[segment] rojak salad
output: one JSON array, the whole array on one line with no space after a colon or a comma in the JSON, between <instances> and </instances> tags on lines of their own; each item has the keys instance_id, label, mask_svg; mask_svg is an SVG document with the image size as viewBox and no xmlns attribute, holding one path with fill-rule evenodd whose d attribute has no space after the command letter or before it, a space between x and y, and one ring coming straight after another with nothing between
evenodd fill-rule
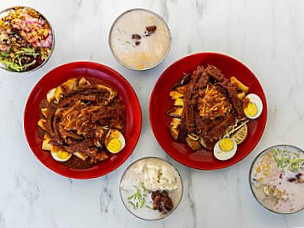
<instances>
[{"instance_id":1,"label":"rojak salad","mask_svg":"<svg viewBox=\"0 0 304 228\"><path fill-rule=\"evenodd\" d=\"M54 45L54 35L50 25L46 19L41 14L35 10L27 7L13 7L2 12L0 16L0 67L9 71L18 72L24 72L32 70L40 66L46 62L50 56Z\"/></svg>"}]
</instances>

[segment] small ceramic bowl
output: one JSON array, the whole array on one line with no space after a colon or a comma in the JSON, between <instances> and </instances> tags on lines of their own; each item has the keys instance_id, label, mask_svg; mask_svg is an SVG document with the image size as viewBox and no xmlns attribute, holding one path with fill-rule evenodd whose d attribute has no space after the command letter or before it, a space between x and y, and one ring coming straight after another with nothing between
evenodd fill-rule
<instances>
[{"instance_id":1,"label":"small ceramic bowl","mask_svg":"<svg viewBox=\"0 0 304 228\"><path fill-rule=\"evenodd\" d=\"M126 169L121 178L119 190L122 202L129 212L138 218L148 221L154 221L166 218L174 212L179 205L182 198L183 192L183 185L181 177L179 172L174 166L163 159L154 157L145 157L135 161ZM135 180L138 174L134 175L133 171L135 171L136 167L139 163L147 162L150 164L156 163L161 164L168 165L168 167L173 168L174 172L176 171L178 178L178 186L175 190L167 191L169 193L169 197L172 199L173 205L173 209L166 213L162 213L157 210L153 210L152 206L153 202L151 198L151 192L148 190L142 189L143 196L145 197L144 205L138 206L131 203L130 204L130 200L135 191L139 188L135 186L139 185Z\"/></svg>"},{"instance_id":2,"label":"small ceramic bowl","mask_svg":"<svg viewBox=\"0 0 304 228\"><path fill-rule=\"evenodd\" d=\"M171 45L171 35L169 27L163 18L157 14L146 9L136 8L127 11L120 15L114 22L109 33L108 41L110 49L115 59L124 66L129 69L138 71L147 70L155 67L163 61L169 52Z\"/></svg>"},{"instance_id":3,"label":"small ceramic bowl","mask_svg":"<svg viewBox=\"0 0 304 228\"><path fill-rule=\"evenodd\" d=\"M299 200L290 198L294 192L285 191L286 187L294 190L295 185L299 186L299 191L304 192L304 179L300 177L304 174L304 164L301 170L295 171L290 171L290 165L287 154L290 152L293 154L299 154L304 160L304 151L296 146L290 145L275 145L266 149L259 154L257 156L252 163L249 174L249 184L253 195L260 205L272 212L279 214L294 214L304 209L304 198L302 199L303 205L299 207L300 208L295 210L289 209L288 211L283 209L279 210L277 206L286 207L283 202L289 202L289 205L293 205ZM270 157L266 157L268 163L263 162L263 164L267 164L267 166L258 166L265 155ZM300 179L294 178L293 177L297 177L297 173ZM269 176L271 176L271 180L268 180ZM279 195L283 192L282 197ZM268 155L269 152L274 152Z\"/></svg>"},{"instance_id":4,"label":"small ceramic bowl","mask_svg":"<svg viewBox=\"0 0 304 228\"><path fill-rule=\"evenodd\" d=\"M34 64L34 67L26 69L27 70L19 70L21 71L14 70L6 66L1 60L1 54L5 52L6 51L1 51L1 46L0 49L0 68L5 70L9 72L23 73L27 72L32 72L44 66L51 56L53 52L55 45L55 35L54 30L49 22L46 18L46 17L36 10L30 7L24 6L13 6L15 7L8 8L0 12L0 19L4 18L3 17L7 16L7 14L15 11L20 9L29 10L33 11L36 14L40 16L40 18L39 19L25 22L26 23L36 23L40 25L43 23L47 23L49 27L51 32L51 36L47 42L51 42L51 47L49 47L49 52L43 62L39 64ZM0 32L1 30L1 26L4 26L0 24ZM21 36L19 32L18 35L16 34L17 36ZM42 19L41 20L41 21L38 20Z\"/></svg>"}]
</instances>

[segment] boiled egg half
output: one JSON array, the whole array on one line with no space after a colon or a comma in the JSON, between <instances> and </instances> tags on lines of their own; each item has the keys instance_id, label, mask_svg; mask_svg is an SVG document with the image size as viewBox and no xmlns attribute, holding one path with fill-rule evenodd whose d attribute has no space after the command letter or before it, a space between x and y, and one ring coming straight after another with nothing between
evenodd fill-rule
<instances>
[{"instance_id":1,"label":"boiled egg half","mask_svg":"<svg viewBox=\"0 0 304 228\"><path fill-rule=\"evenodd\" d=\"M51 145L50 142L51 138L47 135L45 135L44 138L42 145L42 149L45 150L49 150L51 155L55 161L64 162L70 159L72 155L72 154L69 153L64 151L59 147Z\"/></svg>"},{"instance_id":2,"label":"boiled egg half","mask_svg":"<svg viewBox=\"0 0 304 228\"><path fill-rule=\"evenodd\" d=\"M263 110L263 104L260 98L260 97L255 94L248 94L245 99L249 99L249 103L248 103L247 107L244 108L244 113L248 119L254 119L258 118L261 114Z\"/></svg>"},{"instance_id":3,"label":"boiled egg half","mask_svg":"<svg viewBox=\"0 0 304 228\"><path fill-rule=\"evenodd\" d=\"M121 151L125 146L125 139L123 135L120 131L114 129L110 129L108 133L107 134L105 141L105 146L109 152L113 153L117 153Z\"/></svg>"},{"instance_id":4,"label":"boiled egg half","mask_svg":"<svg viewBox=\"0 0 304 228\"><path fill-rule=\"evenodd\" d=\"M71 153L66 152L55 146L51 146L51 153L50 151L52 158L53 156L53 159L60 162L64 162L70 159L72 155Z\"/></svg>"},{"instance_id":5,"label":"boiled egg half","mask_svg":"<svg viewBox=\"0 0 304 228\"><path fill-rule=\"evenodd\" d=\"M235 154L237 150L237 145L235 141L233 139L229 138L223 138L216 143L214 149L214 155L216 159L223 161L227 160L233 157Z\"/></svg>"}]
</instances>

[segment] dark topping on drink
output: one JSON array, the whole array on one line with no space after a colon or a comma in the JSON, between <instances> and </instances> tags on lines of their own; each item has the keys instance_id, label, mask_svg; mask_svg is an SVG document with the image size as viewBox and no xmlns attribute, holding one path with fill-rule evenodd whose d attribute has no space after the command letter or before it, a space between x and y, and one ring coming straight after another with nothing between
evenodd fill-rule
<instances>
[{"instance_id":1,"label":"dark topping on drink","mask_svg":"<svg viewBox=\"0 0 304 228\"><path fill-rule=\"evenodd\" d=\"M145 30L144 36L149 36L155 32L157 28L154 24L153 26L146 26L146 32Z\"/></svg>"},{"instance_id":2,"label":"dark topping on drink","mask_svg":"<svg viewBox=\"0 0 304 228\"><path fill-rule=\"evenodd\" d=\"M158 191L151 192L151 197L153 201L153 209L165 214L169 212L173 209L173 204L172 200L169 196L167 191L162 191L156 190Z\"/></svg>"},{"instance_id":3,"label":"dark topping on drink","mask_svg":"<svg viewBox=\"0 0 304 228\"><path fill-rule=\"evenodd\" d=\"M301 176L304 174L301 173L297 173L299 174L296 174L294 178L288 178L288 181L291 182L303 183L303 179L302 181Z\"/></svg>"},{"instance_id":4,"label":"dark topping on drink","mask_svg":"<svg viewBox=\"0 0 304 228\"><path fill-rule=\"evenodd\" d=\"M288 181L290 182L294 182L298 179L294 178L288 178Z\"/></svg>"},{"instance_id":5,"label":"dark topping on drink","mask_svg":"<svg viewBox=\"0 0 304 228\"><path fill-rule=\"evenodd\" d=\"M139 40L141 39L141 36L138 34L132 34L132 39Z\"/></svg>"}]
</instances>

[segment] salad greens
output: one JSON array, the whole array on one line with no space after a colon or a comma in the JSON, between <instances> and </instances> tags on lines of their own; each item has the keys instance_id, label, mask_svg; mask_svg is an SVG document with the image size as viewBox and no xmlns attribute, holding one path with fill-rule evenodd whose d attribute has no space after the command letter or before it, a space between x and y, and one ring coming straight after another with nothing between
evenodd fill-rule
<instances>
[{"instance_id":1,"label":"salad greens","mask_svg":"<svg viewBox=\"0 0 304 228\"><path fill-rule=\"evenodd\" d=\"M300 154L295 152L291 152L286 149L273 149L274 154L274 158L276 162L278 167L280 168L283 173L286 173L286 171L297 172L304 170L304 157L300 157Z\"/></svg>"},{"instance_id":2,"label":"salad greens","mask_svg":"<svg viewBox=\"0 0 304 228\"><path fill-rule=\"evenodd\" d=\"M144 207L146 203L147 191L145 187L141 184L140 187L136 186L132 186L135 188L135 192L128 197L128 202L133 208L135 210L139 208L143 208ZM151 208L151 206L147 205L146 206L147 208Z\"/></svg>"},{"instance_id":3,"label":"salad greens","mask_svg":"<svg viewBox=\"0 0 304 228\"><path fill-rule=\"evenodd\" d=\"M6 68L10 70L19 72L24 71L29 67L35 64L37 59L33 58L32 58L33 60L27 64L23 64L23 62L27 62L28 58L35 57L36 57L41 54L36 52L34 48L28 47L19 48L21 49L14 53L10 51L10 49L4 52L0 52L0 62L4 64Z\"/></svg>"}]
</instances>

